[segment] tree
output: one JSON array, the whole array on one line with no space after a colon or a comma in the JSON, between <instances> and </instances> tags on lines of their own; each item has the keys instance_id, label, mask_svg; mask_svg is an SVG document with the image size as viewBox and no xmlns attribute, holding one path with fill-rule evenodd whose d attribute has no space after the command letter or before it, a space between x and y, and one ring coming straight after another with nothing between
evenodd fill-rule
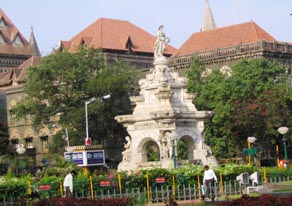
<instances>
[{"instance_id":1,"label":"tree","mask_svg":"<svg viewBox=\"0 0 292 206\"><path fill-rule=\"evenodd\" d=\"M28 69L25 87L26 94L25 98L14 107L13 111L19 119L28 114L32 115L34 127L38 128L41 124L52 124L52 117L60 116L58 123L63 128L67 128L70 136L70 143L73 145L83 145L85 134L85 102L93 97L99 98L96 102L88 105L88 115L89 133L94 143L104 143L106 139L110 145L113 137L117 142L112 143L116 145L121 142L126 134L126 130L114 120L115 115L129 113L131 108L128 96L128 93L136 88L137 80L137 73L135 68L126 63L118 62L111 65L106 65L103 60L100 50L80 48L78 52L72 53L65 51L44 57L40 65L31 67ZM65 131L61 131L54 137L54 144L51 145L51 151L57 151L63 147L64 143L61 136ZM99 97L111 94L111 98L104 103Z\"/></svg>"},{"instance_id":2,"label":"tree","mask_svg":"<svg viewBox=\"0 0 292 206\"><path fill-rule=\"evenodd\" d=\"M195 60L190 71L187 73L189 80L188 85L188 90L192 92L196 92L198 95L194 102L199 110L210 110L214 111L214 117L205 125L205 137L207 142L212 148L212 150L216 157L237 157L242 155L242 149L247 146L247 137L252 136L257 138L257 144L263 146L277 143L281 144L281 140L278 136L277 128L284 125L290 127L292 124L290 113L292 106L292 92L287 83L287 75L283 67L282 69L277 62L273 62L263 59L256 59L252 60L243 60L232 65L232 73L224 72L218 70L214 70L208 76L198 60Z\"/></svg>"},{"instance_id":3,"label":"tree","mask_svg":"<svg viewBox=\"0 0 292 206\"><path fill-rule=\"evenodd\" d=\"M0 120L0 156L3 155L7 154L7 151L9 143L8 137L9 139L7 128L7 123L6 125L5 121ZM0 114L2 117L5 116L4 113L4 109L2 108L0 108Z\"/></svg>"}]
</instances>

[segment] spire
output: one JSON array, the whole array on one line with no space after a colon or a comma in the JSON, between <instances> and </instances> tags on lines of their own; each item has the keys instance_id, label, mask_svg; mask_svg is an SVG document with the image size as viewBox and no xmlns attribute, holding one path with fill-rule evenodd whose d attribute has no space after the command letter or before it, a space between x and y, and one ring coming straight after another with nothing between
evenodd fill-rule
<instances>
[{"instance_id":1,"label":"spire","mask_svg":"<svg viewBox=\"0 0 292 206\"><path fill-rule=\"evenodd\" d=\"M38 47L33 31L33 27L31 27L31 33L29 43L29 49L31 53L31 55L36 56L41 56L41 54Z\"/></svg>"},{"instance_id":2,"label":"spire","mask_svg":"<svg viewBox=\"0 0 292 206\"><path fill-rule=\"evenodd\" d=\"M201 31L205 31L215 29L216 27L215 21L210 7L209 2L210 1L206 0L205 7L204 15L203 17Z\"/></svg>"}]
</instances>

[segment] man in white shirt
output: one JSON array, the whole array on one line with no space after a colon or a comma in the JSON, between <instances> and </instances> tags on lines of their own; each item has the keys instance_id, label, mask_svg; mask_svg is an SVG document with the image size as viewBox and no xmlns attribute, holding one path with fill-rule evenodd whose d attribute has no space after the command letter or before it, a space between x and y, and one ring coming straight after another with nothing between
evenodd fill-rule
<instances>
[{"instance_id":1,"label":"man in white shirt","mask_svg":"<svg viewBox=\"0 0 292 206\"><path fill-rule=\"evenodd\" d=\"M76 174L76 172L77 171L73 170L68 174L66 175L63 183L65 195L65 197L73 197L73 176L77 175Z\"/></svg>"},{"instance_id":2,"label":"man in white shirt","mask_svg":"<svg viewBox=\"0 0 292 206\"><path fill-rule=\"evenodd\" d=\"M211 188L214 187L214 182L217 182L217 178L215 174L214 170L210 169L208 165L205 165L204 177L203 178L203 183L206 187L206 195L209 199L210 197L210 192L212 196L212 198L211 196L213 202L215 198L214 190Z\"/></svg>"}]
</instances>

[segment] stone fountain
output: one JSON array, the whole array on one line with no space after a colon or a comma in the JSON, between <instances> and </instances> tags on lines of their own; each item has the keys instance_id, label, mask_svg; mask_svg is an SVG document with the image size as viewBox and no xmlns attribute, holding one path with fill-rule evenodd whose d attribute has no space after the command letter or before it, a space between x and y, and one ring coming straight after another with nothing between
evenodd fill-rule
<instances>
[{"instance_id":1,"label":"stone fountain","mask_svg":"<svg viewBox=\"0 0 292 206\"><path fill-rule=\"evenodd\" d=\"M210 147L204 143L204 138L202 134L204 127L204 121L212 117L213 113L210 111L198 111L192 101L196 95L185 92L186 78L181 77L168 66L169 62L167 58L163 56L164 46L169 40L164 34L160 26L158 31L157 38L155 45L155 52L154 68L152 68L146 78L139 81L140 95L131 97L130 100L136 105L134 109L133 114L116 116L116 120L126 128L130 136L126 137L125 151L123 153L123 160L118 166L118 171L136 171L143 168L159 167L162 168L171 168L182 165L180 161L173 161L175 151L178 141L182 140L186 144L188 162L195 162L203 165L207 164L217 166L217 161L212 155ZM159 154L157 161L147 161L147 148L150 143L155 144Z\"/></svg>"}]
</instances>

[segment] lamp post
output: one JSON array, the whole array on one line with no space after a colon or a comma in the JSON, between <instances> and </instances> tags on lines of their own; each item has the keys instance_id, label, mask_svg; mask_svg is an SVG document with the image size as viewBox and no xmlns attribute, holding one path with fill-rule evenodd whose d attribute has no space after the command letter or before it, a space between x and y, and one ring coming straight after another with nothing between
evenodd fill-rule
<instances>
[{"instance_id":1,"label":"lamp post","mask_svg":"<svg viewBox=\"0 0 292 206\"><path fill-rule=\"evenodd\" d=\"M286 135L289 130L289 128L285 127L279 127L277 131L283 136L283 140L284 152L285 165L283 166L286 168L288 168L288 160L289 162L288 158L286 144L286 142L285 133Z\"/></svg>"},{"instance_id":2,"label":"lamp post","mask_svg":"<svg viewBox=\"0 0 292 206\"><path fill-rule=\"evenodd\" d=\"M23 156L26 151L26 148L21 144L16 150L16 152L22 157L20 158L22 163L21 164L22 176L24 172L24 158L23 160L24 157Z\"/></svg>"},{"instance_id":3,"label":"lamp post","mask_svg":"<svg viewBox=\"0 0 292 206\"><path fill-rule=\"evenodd\" d=\"M176 143L177 135L175 133L171 133L169 137L172 145L172 149L173 163L174 168L176 168Z\"/></svg>"},{"instance_id":4,"label":"lamp post","mask_svg":"<svg viewBox=\"0 0 292 206\"><path fill-rule=\"evenodd\" d=\"M74 151L74 147L71 147L70 144L69 139L68 130L69 129L65 128L65 135L63 135L63 139L66 141L67 147L65 147L65 150L68 152L72 153Z\"/></svg>"},{"instance_id":5,"label":"lamp post","mask_svg":"<svg viewBox=\"0 0 292 206\"><path fill-rule=\"evenodd\" d=\"M85 145L90 145L91 143L91 141L89 137L88 126L88 105L92 103L93 102L97 101L97 99L96 98L92 98L88 101L85 101L85 112L86 128L86 134ZM100 98L102 99L109 99L110 97L110 95L106 95L102 97Z\"/></svg>"}]
</instances>

